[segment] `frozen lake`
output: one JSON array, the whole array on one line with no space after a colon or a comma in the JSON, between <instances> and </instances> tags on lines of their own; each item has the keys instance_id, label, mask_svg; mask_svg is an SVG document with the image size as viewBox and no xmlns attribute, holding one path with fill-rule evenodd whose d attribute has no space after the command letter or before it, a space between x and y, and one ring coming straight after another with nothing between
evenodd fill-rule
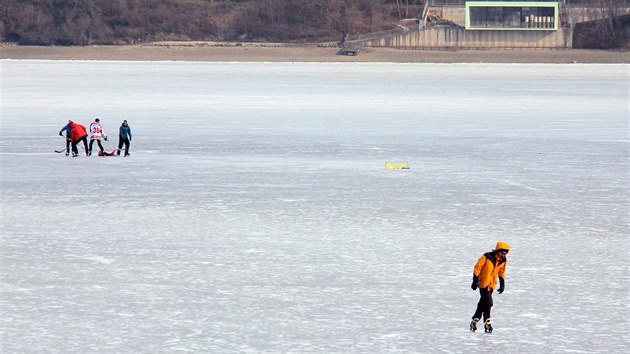
<instances>
[{"instance_id":1,"label":"frozen lake","mask_svg":"<svg viewBox=\"0 0 630 354\"><path fill-rule=\"evenodd\" d=\"M65 353L114 352L310 352L325 353L444 352L461 353L624 352L630 349L629 159L629 65L257 63L113 62L2 60L1 182L0 307L1 351L6 353L51 352ZM468 326L479 296L469 288L474 262L500 240L511 244L504 294L494 296L493 334L469 333ZM69 118L86 126L97 116L112 139L104 144L108 151L116 147L118 126L127 119L133 131L131 157L69 157L52 152L65 146L58 132ZM409 161L411 170L385 171L385 161Z\"/></svg>"}]
</instances>

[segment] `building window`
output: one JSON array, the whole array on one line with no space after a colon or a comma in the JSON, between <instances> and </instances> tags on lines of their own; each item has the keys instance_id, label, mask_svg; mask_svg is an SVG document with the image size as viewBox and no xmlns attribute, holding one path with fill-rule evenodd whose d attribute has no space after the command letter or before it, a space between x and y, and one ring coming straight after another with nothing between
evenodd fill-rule
<instances>
[{"instance_id":1,"label":"building window","mask_svg":"<svg viewBox=\"0 0 630 354\"><path fill-rule=\"evenodd\" d=\"M467 29L516 29L520 30L535 29L535 30L544 29L552 30L557 29L556 16L558 8L556 2L549 6L539 6L540 3L516 2L499 2L495 1L486 3L480 2L467 2ZM508 7L504 4L510 4Z\"/></svg>"}]
</instances>

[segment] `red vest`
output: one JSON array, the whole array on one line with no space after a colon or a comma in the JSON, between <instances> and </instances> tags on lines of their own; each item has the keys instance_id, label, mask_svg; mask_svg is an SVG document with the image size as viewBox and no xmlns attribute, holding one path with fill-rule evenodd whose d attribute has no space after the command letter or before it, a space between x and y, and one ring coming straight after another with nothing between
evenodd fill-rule
<instances>
[{"instance_id":1,"label":"red vest","mask_svg":"<svg viewBox=\"0 0 630 354\"><path fill-rule=\"evenodd\" d=\"M69 124L71 131L71 137L73 142L76 143L80 141L83 137L87 136L87 131L85 127L85 126L78 124L75 123L71 121L70 120Z\"/></svg>"}]
</instances>

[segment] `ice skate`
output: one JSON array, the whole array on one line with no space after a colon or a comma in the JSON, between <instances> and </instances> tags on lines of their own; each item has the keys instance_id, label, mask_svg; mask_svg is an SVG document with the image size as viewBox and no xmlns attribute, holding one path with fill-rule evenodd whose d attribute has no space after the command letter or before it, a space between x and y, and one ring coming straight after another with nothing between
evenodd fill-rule
<instances>
[{"instance_id":1,"label":"ice skate","mask_svg":"<svg viewBox=\"0 0 630 354\"><path fill-rule=\"evenodd\" d=\"M485 321L484 328L486 333L492 333L493 329L493 328L490 322L490 319L488 319Z\"/></svg>"},{"instance_id":2,"label":"ice skate","mask_svg":"<svg viewBox=\"0 0 630 354\"><path fill-rule=\"evenodd\" d=\"M470 329L473 333L474 332L477 330L477 324L479 320L478 318L475 318L471 321L470 325Z\"/></svg>"}]
</instances>

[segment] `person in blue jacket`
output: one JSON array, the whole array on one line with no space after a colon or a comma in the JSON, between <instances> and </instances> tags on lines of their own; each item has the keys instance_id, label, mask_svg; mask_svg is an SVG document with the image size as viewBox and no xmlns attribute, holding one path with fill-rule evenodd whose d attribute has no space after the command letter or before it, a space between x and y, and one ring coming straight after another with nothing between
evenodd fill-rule
<instances>
[{"instance_id":1,"label":"person in blue jacket","mask_svg":"<svg viewBox=\"0 0 630 354\"><path fill-rule=\"evenodd\" d=\"M129 156L130 141L132 140L132 136L131 129L128 124L127 120L123 120L122 124L119 129L119 141L118 146L117 155L120 155L123 145L125 145L125 151L124 156Z\"/></svg>"},{"instance_id":2,"label":"person in blue jacket","mask_svg":"<svg viewBox=\"0 0 630 354\"><path fill-rule=\"evenodd\" d=\"M66 143L66 150L65 155L69 157L70 148L70 144L72 140L71 135L71 129L69 124L66 124L59 132L59 136L64 136L65 133Z\"/></svg>"}]
</instances>

